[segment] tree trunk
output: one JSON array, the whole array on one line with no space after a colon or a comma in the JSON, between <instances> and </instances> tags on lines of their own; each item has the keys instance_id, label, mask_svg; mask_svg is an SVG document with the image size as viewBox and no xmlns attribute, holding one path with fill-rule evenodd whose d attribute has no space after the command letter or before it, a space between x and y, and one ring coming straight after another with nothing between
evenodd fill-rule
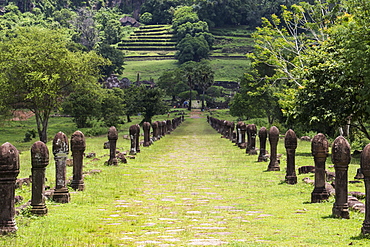
<instances>
[{"instance_id":1,"label":"tree trunk","mask_svg":"<svg viewBox=\"0 0 370 247\"><path fill-rule=\"evenodd\" d=\"M125 115L127 116L127 122L132 122L132 121L129 114Z\"/></svg>"},{"instance_id":2,"label":"tree trunk","mask_svg":"<svg viewBox=\"0 0 370 247\"><path fill-rule=\"evenodd\" d=\"M204 103L204 100L205 92L203 89L202 96L202 105L201 110L204 111L204 105L205 107Z\"/></svg>"},{"instance_id":3,"label":"tree trunk","mask_svg":"<svg viewBox=\"0 0 370 247\"><path fill-rule=\"evenodd\" d=\"M190 97L189 102L188 110L191 111L192 97L192 91L190 87L190 94L189 92Z\"/></svg>"},{"instance_id":4,"label":"tree trunk","mask_svg":"<svg viewBox=\"0 0 370 247\"><path fill-rule=\"evenodd\" d=\"M40 113L38 110L34 111L36 119L38 133L40 141L47 143L47 132L48 124L49 114L45 113Z\"/></svg>"}]
</instances>

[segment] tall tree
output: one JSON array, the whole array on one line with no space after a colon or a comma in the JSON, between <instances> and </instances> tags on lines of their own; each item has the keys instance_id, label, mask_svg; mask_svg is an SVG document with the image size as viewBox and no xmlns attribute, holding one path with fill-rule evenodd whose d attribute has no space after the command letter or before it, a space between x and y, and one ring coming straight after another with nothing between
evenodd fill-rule
<instances>
[{"instance_id":1,"label":"tall tree","mask_svg":"<svg viewBox=\"0 0 370 247\"><path fill-rule=\"evenodd\" d=\"M71 52L66 48L67 42L62 30L52 30L36 27L30 27L17 29L13 36L9 37L0 43L0 104L11 106L14 108L27 108L35 113L38 132L41 141L47 142L47 131L49 118L51 113L60 106L62 99L72 91L85 84L92 84L97 83L97 79L99 75L99 67L107 63L104 59L92 52L87 53L77 52Z\"/></svg>"}]
</instances>

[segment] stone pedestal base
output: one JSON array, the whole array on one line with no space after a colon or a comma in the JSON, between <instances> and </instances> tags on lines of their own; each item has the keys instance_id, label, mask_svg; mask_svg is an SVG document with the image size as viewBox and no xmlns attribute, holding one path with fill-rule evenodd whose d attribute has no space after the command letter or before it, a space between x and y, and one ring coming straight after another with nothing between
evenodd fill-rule
<instances>
[{"instance_id":1,"label":"stone pedestal base","mask_svg":"<svg viewBox=\"0 0 370 247\"><path fill-rule=\"evenodd\" d=\"M16 232L18 228L17 229L16 222L13 220L8 220L10 221L1 222L0 225L0 235L4 235L14 233Z\"/></svg>"},{"instance_id":2,"label":"stone pedestal base","mask_svg":"<svg viewBox=\"0 0 370 247\"><path fill-rule=\"evenodd\" d=\"M70 199L70 195L67 189L62 189L60 190L55 190L52 197L52 200L58 203L69 203Z\"/></svg>"},{"instance_id":3,"label":"stone pedestal base","mask_svg":"<svg viewBox=\"0 0 370 247\"><path fill-rule=\"evenodd\" d=\"M285 179L286 183L291 184L297 184L297 177L295 176L285 176Z\"/></svg>"},{"instance_id":4,"label":"stone pedestal base","mask_svg":"<svg viewBox=\"0 0 370 247\"><path fill-rule=\"evenodd\" d=\"M108 165L111 166L117 166L118 165L118 161L117 158L113 158L108 160ZM130 153L131 155L131 152Z\"/></svg>"},{"instance_id":5,"label":"stone pedestal base","mask_svg":"<svg viewBox=\"0 0 370 247\"><path fill-rule=\"evenodd\" d=\"M82 180L73 180L72 179L71 186L74 190L83 191L85 186L84 183L84 181Z\"/></svg>"},{"instance_id":6,"label":"stone pedestal base","mask_svg":"<svg viewBox=\"0 0 370 247\"><path fill-rule=\"evenodd\" d=\"M361 233L364 235L370 234L370 222L365 222L364 221L363 226L361 229Z\"/></svg>"},{"instance_id":7,"label":"stone pedestal base","mask_svg":"<svg viewBox=\"0 0 370 247\"><path fill-rule=\"evenodd\" d=\"M315 188L313 192L311 194L311 203L317 203L328 200L329 196L329 194L326 190L325 187L320 187L322 188Z\"/></svg>"},{"instance_id":8,"label":"stone pedestal base","mask_svg":"<svg viewBox=\"0 0 370 247\"><path fill-rule=\"evenodd\" d=\"M267 171L280 171L280 167L278 162L273 162L269 164Z\"/></svg>"},{"instance_id":9,"label":"stone pedestal base","mask_svg":"<svg viewBox=\"0 0 370 247\"><path fill-rule=\"evenodd\" d=\"M334 205L332 211L333 216L340 218L348 219L350 218L348 209L348 205L338 206L339 205Z\"/></svg>"},{"instance_id":10,"label":"stone pedestal base","mask_svg":"<svg viewBox=\"0 0 370 247\"><path fill-rule=\"evenodd\" d=\"M48 210L46 206L44 205L30 205L32 206L31 213L37 215L42 216L47 214Z\"/></svg>"}]
</instances>

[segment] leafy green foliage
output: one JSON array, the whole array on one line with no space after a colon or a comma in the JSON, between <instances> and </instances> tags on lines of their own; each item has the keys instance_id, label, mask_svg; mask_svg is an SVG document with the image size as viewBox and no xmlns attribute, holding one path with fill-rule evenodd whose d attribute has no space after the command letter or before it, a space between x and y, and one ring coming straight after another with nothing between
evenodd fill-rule
<instances>
[{"instance_id":1,"label":"leafy green foliage","mask_svg":"<svg viewBox=\"0 0 370 247\"><path fill-rule=\"evenodd\" d=\"M0 58L0 85L1 105L6 106L27 108L35 113L39 136L42 141L47 142L46 132L49 117L52 111L59 107L61 103L61 99L77 88L82 85L87 85L96 83L99 71L98 67L108 63L93 52L86 53L80 52L71 52L66 48L67 44L67 40L63 33L43 28L33 27L28 28L20 28L14 32L16 35L9 37L0 44L0 51L2 55Z\"/></svg>"}]
</instances>

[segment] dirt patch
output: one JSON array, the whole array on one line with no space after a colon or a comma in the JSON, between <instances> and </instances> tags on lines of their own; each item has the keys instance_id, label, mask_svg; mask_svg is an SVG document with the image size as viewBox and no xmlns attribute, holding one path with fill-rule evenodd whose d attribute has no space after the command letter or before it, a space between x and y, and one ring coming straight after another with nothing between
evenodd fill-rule
<instances>
[{"instance_id":1,"label":"dirt patch","mask_svg":"<svg viewBox=\"0 0 370 247\"><path fill-rule=\"evenodd\" d=\"M13 113L13 118L10 120L15 121L24 121L35 115L33 112L29 111L19 110L15 110Z\"/></svg>"}]
</instances>

